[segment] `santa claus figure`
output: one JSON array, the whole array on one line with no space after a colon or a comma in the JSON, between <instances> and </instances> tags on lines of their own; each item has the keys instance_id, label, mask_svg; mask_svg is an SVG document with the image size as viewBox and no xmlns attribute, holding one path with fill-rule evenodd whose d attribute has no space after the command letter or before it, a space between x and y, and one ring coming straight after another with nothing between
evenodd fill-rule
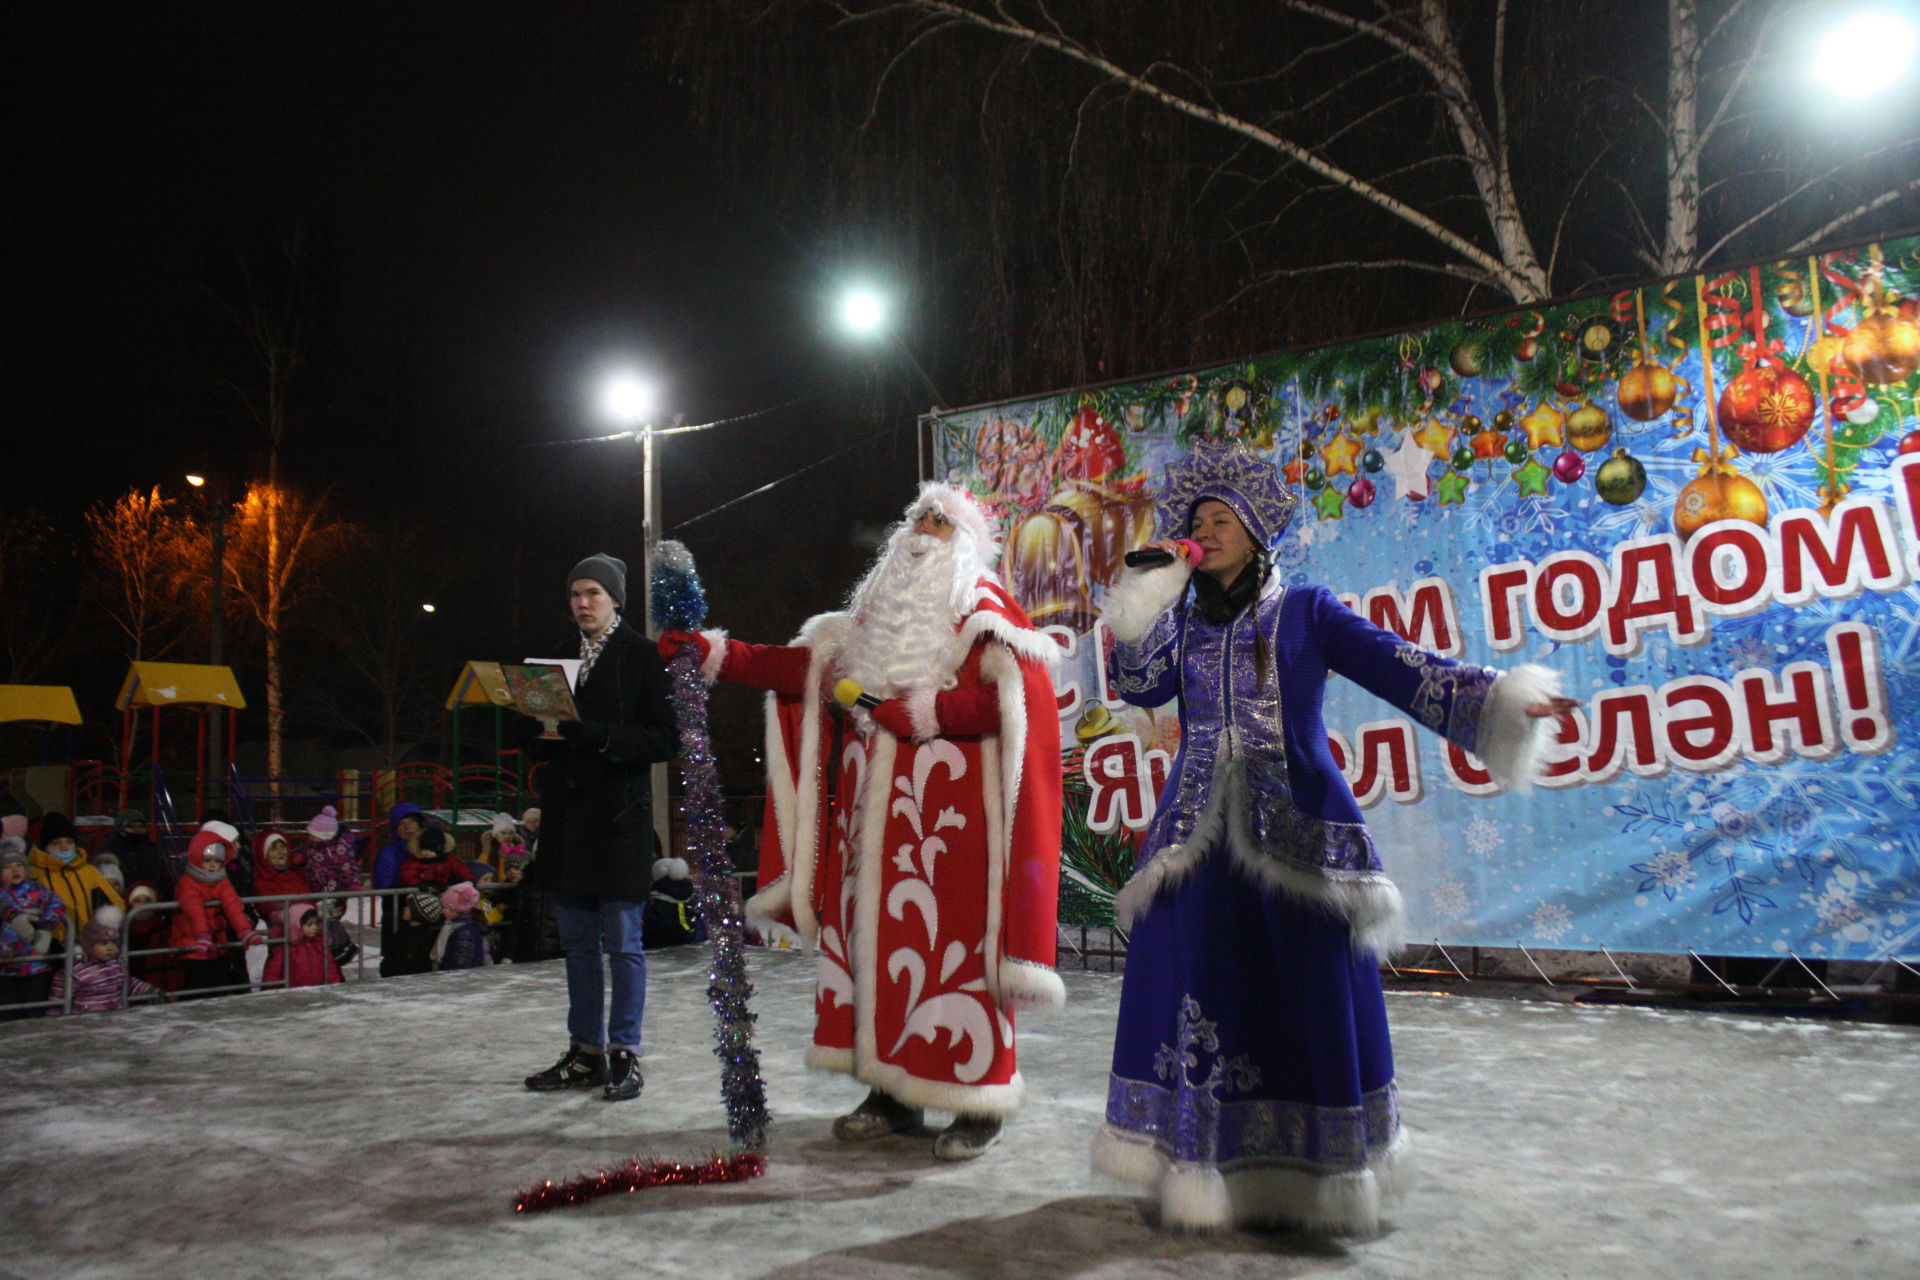
<instances>
[{"instance_id":1,"label":"santa claus figure","mask_svg":"<svg viewBox=\"0 0 1920 1280\"><path fill-rule=\"evenodd\" d=\"M815 1027L808 1065L849 1073L871 1087L867 1099L833 1126L836 1137L852 1142L920 1129L927 1106L955 1113L934 1143L936 1157L968 1159L989 1148L1025 1093L1015 1054L1015 1011L1063 1004L1065 990L1054 971L1061 799L1057 710L1050 671L1060 649L1029 620L993 571L999 550L993 527L969 494L950 485L926 484L843 612L814 617L791 646L752 646L718 632L666 634L662 652L698 645L707 677L767 690L768 809L758 891L747 904L748 919L764 932L796 929L817 951Z\"/></svg>"}]
</instances>

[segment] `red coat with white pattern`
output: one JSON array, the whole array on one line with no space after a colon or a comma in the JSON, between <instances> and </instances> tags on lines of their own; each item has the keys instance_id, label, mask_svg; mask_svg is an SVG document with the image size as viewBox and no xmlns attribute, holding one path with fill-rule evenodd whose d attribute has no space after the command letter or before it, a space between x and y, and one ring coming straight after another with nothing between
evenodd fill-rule
<instances>
[{"instance_id":1,"label":"red coat with white pattern","mask_svg":"<svg viewBox=\"0 0 1920 1280\"><path fill-rule=\"evenodd\" d=\"M992 1115L1017 1110L1024 1090L1014 1054L1014 1011L1021 1006L1057 1007L1065 1000L1055 963L1061 796L1058 713L1050 672L1059 648L1033 625L996 579L984 576L955 638L956 687L908 697L915 733L899 738L864 713L840 714L827 695L838 675L834 662L854 623L848 614L823 615L808 623L795 646L753 646L729 640L709 658L722 679L768 689L769 818L750 919L793 926L817 948L816 1025L809 1065L851 1073L907 1103Z\"/></svg>"}]
</instances>

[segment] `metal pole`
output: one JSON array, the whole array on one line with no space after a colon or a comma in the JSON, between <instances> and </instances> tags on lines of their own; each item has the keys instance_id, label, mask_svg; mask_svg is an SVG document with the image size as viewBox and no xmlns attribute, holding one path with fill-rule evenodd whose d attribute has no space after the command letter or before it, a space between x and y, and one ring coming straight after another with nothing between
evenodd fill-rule
<instances>
[{"instance_id":1,"label":"metal pole","mask_svg":"<svg viewBox=\"0 0 1920 1280\"><path fill-rule=\"evenodd\" d=\"M643 466L643 503L642 610L641 624L644 634L654 636L651 608L651 573L660 525L658 461L653 425L650 421L642 430ZM654 764L650 772L651 791L654 798L653 821L660 856L671 856L671 827L668 802L669 788L668 766L664 763Z\"/></svg>"},{"instance_id":2,"label":"metal pole","mask_svg":"<svg viewBox=\"0 0 1920 1280\"><path fill-rule=\"evenodd\" d=\"M210 664L217 667L223 665L223 575L225 532L226 496L224 485L219 482L212 495L212 553L210 604ZM225 773L225 726L217 706L208 708L210 722L208 771L211 775L211 794L214 801L221 799Z\"/></svg>"}]
</instances>

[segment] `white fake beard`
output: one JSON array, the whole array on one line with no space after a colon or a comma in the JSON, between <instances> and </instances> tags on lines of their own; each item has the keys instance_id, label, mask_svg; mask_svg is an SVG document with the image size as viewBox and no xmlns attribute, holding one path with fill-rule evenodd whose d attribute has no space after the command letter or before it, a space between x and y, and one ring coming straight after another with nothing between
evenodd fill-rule
<instances>
[{"instance_id":1,"label":"white fake beard","mask_svg":"<svg viewBox=\"0 0 1920 1280\"><path fill-rule=\"evenodd\" d=\"M883 557L856 590L850 605L857 623L836 664L842 674L882 699L918 688L945 689L954 683L953 639L979 573L970 538L958 530L947 541L903 529L890 539Z\"/></svg>"}]
</instances>

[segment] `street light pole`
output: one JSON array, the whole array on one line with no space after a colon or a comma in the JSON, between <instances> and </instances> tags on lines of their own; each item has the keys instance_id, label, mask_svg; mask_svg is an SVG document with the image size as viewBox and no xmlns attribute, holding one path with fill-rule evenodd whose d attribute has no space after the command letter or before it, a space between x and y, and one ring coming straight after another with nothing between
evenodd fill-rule
<instances>
[{"instance_id":1,"label":"street light pole","mask_svg":"<svg viewBox=\"0 0 1920 1280\"><path fill-rule=\"evenodd\" d=\"M197 488L207 487L211 523L209 665L220 666L224 664L224 568L225 524L227 501L224 483L216 477L211 481L200 475L187 475L187 482ZM208 737L210 785L207 793L217 801L225 793L225 722L222 707L210 704L206 712L210 721Z\"/></svg>"}]
</instances>

